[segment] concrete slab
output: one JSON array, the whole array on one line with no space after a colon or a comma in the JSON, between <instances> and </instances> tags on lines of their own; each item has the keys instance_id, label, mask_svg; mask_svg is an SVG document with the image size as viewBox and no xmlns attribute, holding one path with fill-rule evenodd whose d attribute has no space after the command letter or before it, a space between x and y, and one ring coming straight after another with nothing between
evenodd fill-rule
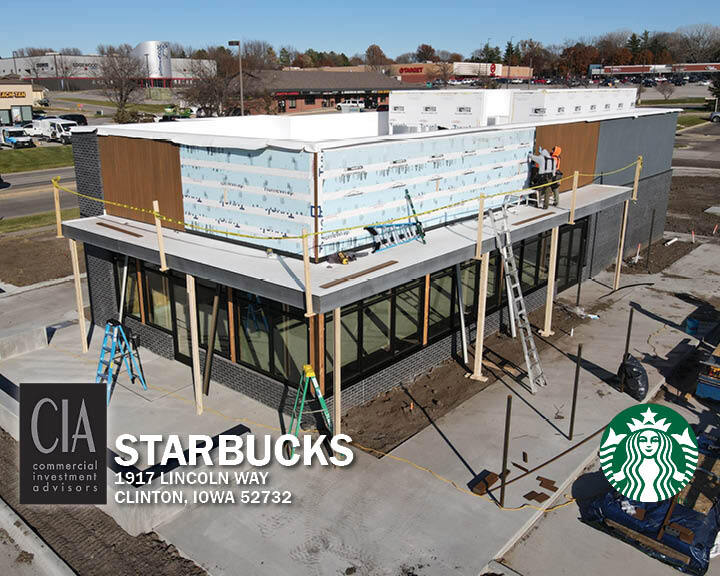
<instances>
[{"instance_id":1,"label":"concrete slab","mask_svg":"<svg viewBox=\"0 0 720 576\"><path fill-rule=\"evenodd\" d=\"M13 357L44 348L47 346L47 332L44 326L39 327L14 329L6 332L0 337L0 361L8 359Z\"/></svg>"}]
</instances>

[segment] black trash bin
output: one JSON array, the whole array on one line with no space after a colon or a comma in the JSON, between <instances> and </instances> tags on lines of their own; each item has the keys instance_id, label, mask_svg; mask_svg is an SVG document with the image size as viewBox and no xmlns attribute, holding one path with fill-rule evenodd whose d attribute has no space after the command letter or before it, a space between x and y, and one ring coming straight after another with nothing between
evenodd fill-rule
<instances>
[{"instance_id":1,"label":"black trash bin","mask_svg":"<svg viewBox=\"0 0 720 576\"><path fill-rule=\"evenodd\" d=\"M647 372L638 359L628 354L618 369L617 375L620 380L621 386L623 386L623 373L624 375L624 391L628 393L633 398L640 401L644 400L648 392L648 379Z\"/></svg>"}]
</instances>

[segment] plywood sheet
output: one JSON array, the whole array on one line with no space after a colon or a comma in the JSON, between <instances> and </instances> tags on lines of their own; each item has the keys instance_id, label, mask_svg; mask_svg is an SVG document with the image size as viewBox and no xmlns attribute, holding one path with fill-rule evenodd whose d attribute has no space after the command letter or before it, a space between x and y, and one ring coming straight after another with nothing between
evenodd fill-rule
<instances>
[{"instance_id":1,"label":"plywood sheet","mask_svg":"<svg viewBox=\"0 0 720 576\"><path fill-rule=\"evenodd\" d=\"M184 225L179 153L177 145L166 142L114 136L99 137L100 155L105 200L120 203L151 211L153 200L158 200L161 214L173 218L174 222L163 221L163 226L183 231ZM155 223L152 214L107 204L106 209L107 213L115 216L148 223Z\"/></svg>"},{"instance_id":2,"label":"plywood sheet","mask_svg":"<svg viewBox=\"0 0 720 576\"><path fill-rule=\"evenodd\" d=\"M556 145L562 148L560 170L567 176L571 176L576 169L582 174L593 174L595 170L595 162L597 154L599 127L599 122L578 122L576 123L540 126L536 130L536 153L541 146L549 151ZM572 178L562 182L560 192L572 189ZM579 180L579 187L593 182L591 176L581 176Z\"/></svg>"}]
</instances>

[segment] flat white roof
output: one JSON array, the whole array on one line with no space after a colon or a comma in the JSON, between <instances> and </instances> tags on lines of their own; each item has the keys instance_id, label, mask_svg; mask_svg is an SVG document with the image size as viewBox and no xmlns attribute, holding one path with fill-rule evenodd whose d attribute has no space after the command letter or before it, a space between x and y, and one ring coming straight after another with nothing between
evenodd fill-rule
<instances>
[{"instance_id":1,"label":"flat white roof","mask_svg":"<svg viewBox=\"0 0 720 576\"><path fill-rule=\"evenodd\" d=\"M336 113L282 116L268 115L191 119L165 123L123 124L74 128L75 133L97 130L98 135L161 140L165 140L184 145L203 147L232 148L255 150L269 147L314 152L325 149L387 141L397 141L443 137L457 134L472 133L581 122L593 122L611 119L637 117L678 112L676 108L658 108L636 109L604 115L599 114L525 123L506 124L474 128L388 135L388 112Z\"/></svg>"}]
</instances>

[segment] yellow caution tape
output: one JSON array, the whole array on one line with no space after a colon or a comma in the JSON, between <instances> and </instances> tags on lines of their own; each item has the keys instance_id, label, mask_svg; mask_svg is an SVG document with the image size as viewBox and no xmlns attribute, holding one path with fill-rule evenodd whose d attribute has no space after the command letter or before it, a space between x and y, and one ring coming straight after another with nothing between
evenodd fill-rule
<instances>
[{"instance_id":1,"label":"yellow caution tape","mask_svg":"<svg viewBox=\"0 0 720 576\"><path fill-rule=\"evenodd\" d=\"M380 226L407 220L407 215L370 224L365 224L305 233L300 235L269 236L246 234L231 231L216 229L184 222L164 215L151 209L140 208L132 205L93 197L70 189L59 184L60 177L54 177L52 181L53 186L58 189L82 198L107 205L126 209L153 216L163 221L179 225L191 229L199 230L204 232L255 240L294 240L367 228L371 226ZM449 209L482 199L487 199L499 196L513 195L536 191L554 184L573 178L573 175L568 175L554 182L488 195L483 194L435 208L416 213L418 217ZM626 170L639 163L642 167L642 155L637 160L625 166L612 171L593 174L582 173L578 176L596 178L615 174Z\"/></svg>"}]
</instances>

